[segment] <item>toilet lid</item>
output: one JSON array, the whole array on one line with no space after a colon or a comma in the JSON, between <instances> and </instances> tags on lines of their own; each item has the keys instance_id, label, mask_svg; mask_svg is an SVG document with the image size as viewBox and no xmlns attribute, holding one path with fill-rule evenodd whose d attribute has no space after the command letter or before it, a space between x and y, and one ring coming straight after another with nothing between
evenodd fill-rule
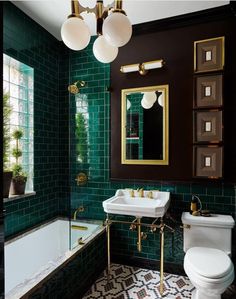
<instances>
[{"instance_id":1,"label":"toilet lid","mask_svg":"<svg viewBox=\"0 0 236 299\"><path fill-rule=\"evenodd\" d=\"M230 259L227 255L227 254L220 250L211 248L201 247L193 247L188 250L185 256L186 261L192 269L194 271L200 275L209 278L219 278L225 276L232 268L232 263Z\"/></svg>"}]
</instances>

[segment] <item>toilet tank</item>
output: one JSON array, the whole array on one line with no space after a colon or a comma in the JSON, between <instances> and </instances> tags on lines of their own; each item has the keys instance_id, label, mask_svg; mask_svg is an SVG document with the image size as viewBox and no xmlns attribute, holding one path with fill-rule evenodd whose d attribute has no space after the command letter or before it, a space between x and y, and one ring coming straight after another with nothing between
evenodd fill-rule
<instances>
[{"instance_id":1,"label":"toilet tank","mask_svg":"<svg viewBox=\"0 0 236 299\"><path fill-rule=\"evenodd\" d=\"M212 248L219 249L225 252L229 255L231 254L232 228L236 225L233 218L229 215L225 215L213 214L209 217L197 216L193 216L188 212L183 212L182 215L182 221L184 229L183 240L183 248L185 252L192 247L208 247Z\"/></svg>"}]
</instances>

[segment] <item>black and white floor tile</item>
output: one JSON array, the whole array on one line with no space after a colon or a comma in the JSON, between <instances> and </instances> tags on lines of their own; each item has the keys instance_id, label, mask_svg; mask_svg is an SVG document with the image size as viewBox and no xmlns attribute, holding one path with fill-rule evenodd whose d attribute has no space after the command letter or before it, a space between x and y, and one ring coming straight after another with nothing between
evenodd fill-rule
<instances>
[{"instance_id":1,"label":"black and white floor tile","mask_svg":"<svg viewBox=\"0 0 236 299\"><path fill-rule=\"evenodd\" d=\"M191 298L191 294L194 288L187 277L165 273L164 284L164 293L161 298L159 291L160 285L160 276L159 272L146 269L142 269L118 264L111 264L111 269L110 278L107 282L107 273L106 269L82 299L96 299L100 298L109 299L157 299L162 298L175 299L180 299Z\"/></svg>"}]
</instances>

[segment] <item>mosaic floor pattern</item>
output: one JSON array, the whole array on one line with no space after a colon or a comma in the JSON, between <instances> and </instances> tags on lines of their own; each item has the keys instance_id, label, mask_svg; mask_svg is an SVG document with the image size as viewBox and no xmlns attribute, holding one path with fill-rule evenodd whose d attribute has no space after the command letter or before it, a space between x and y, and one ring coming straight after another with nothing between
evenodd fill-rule
<instances>
[{"instance_id":1,"label":"mosaic floor pattern","mask_svg":"<svg viewBox=\"0 0 236 299\"><path fill-rule=\"evenodd\" d=\"M160 279L159 272L146 269L137 268L123 265L113 264L111 266L111 276L109 282L106 281L107 274L106 269L89 290L82 299L96 299L100 298L109 299L157 299L161 298L172 299L178 299L191 298L191 293L194 288L187 277L165 273L164 292L163 297L160 296L159 289L159 283Z\"/></svg>"}]
</instances>

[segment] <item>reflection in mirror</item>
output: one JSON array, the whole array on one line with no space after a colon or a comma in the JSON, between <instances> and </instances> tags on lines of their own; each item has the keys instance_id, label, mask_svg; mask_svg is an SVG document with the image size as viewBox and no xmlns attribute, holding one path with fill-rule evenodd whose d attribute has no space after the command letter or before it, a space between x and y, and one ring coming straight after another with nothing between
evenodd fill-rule
<instances>
[{"instance_id":1,"label":"reflection in mirror","mask_svg":"<svg viewBox=\"0 0 236 299\"><path fill-rule=\"evenodd\" d=\"M122 134L121 138L122 150L121 157L122 155L122 164L131 164L168 165L168 85L163 85L161 86L155 86L126 89L122 90Z\"/></svg>"}]
</instances>

